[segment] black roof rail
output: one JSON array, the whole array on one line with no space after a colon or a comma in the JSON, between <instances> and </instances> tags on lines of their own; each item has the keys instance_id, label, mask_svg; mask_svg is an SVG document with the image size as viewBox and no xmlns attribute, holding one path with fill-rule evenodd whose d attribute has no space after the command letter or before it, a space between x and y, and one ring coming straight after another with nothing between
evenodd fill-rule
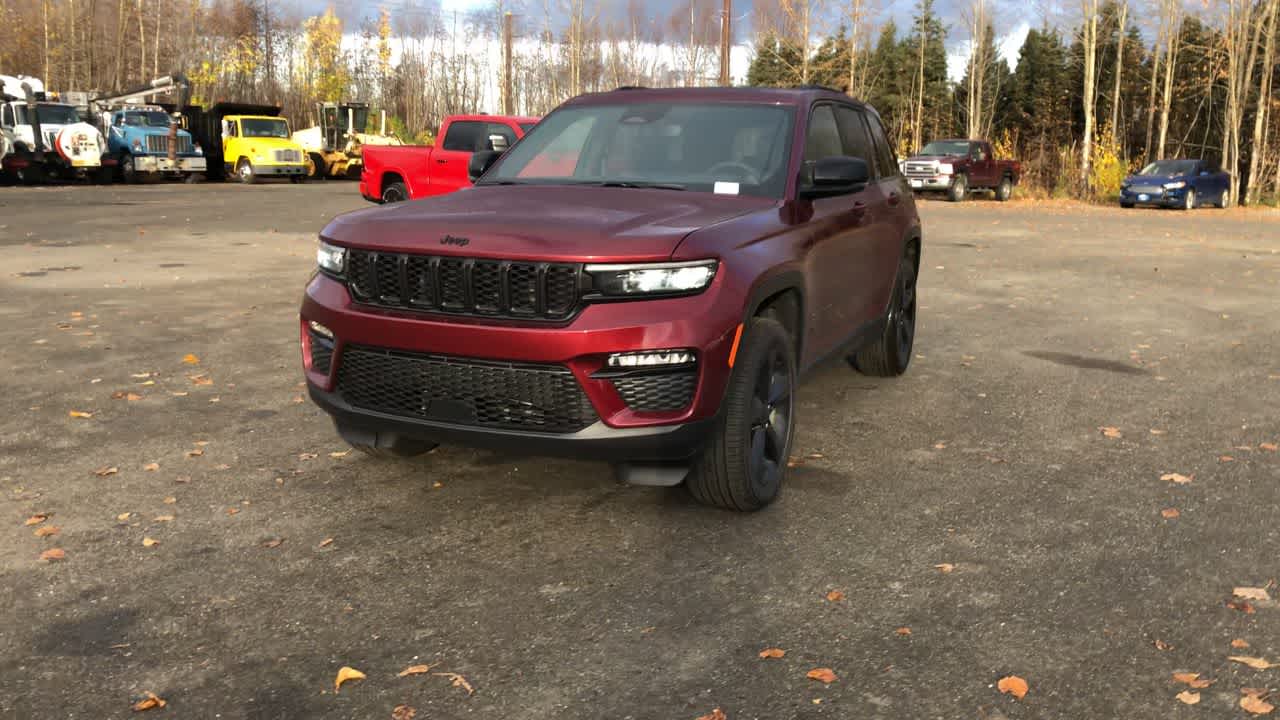
<instances>
[{"instance_id":1,"label":"black roof rail","mask_svg":"<svg viewBox=\"0 0 1280 720\"><path fill-rule=\"evenodd\" d=\"M616 91L645 90L649 88L642 86L624 85L616 88Z\"/></svg>"},{"instance_id":2,"label":"black roof rail","mask_svg":"<svg viewBox=\"0 0 1280 720\"><path fill-rule=\"evenodd\" d=\"M819 90L844 94L844 89L838 89L818 84L803 84L792 86L792 89L803 90Z\"/></svg>"}]
</instances>

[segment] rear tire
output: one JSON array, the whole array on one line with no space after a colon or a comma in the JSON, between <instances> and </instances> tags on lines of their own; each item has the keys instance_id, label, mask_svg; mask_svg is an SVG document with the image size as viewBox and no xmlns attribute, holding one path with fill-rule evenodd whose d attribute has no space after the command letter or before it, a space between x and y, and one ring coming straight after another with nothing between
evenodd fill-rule
<instances>
[{"instance_id":1,"label":"rear tire","mask_svg":"<svg viewBox=\"0 0 1280 720\"><path fill-rule=\"evenodd\" d=\"M963 175L957 175L953 180L947 192L948 199L952 202L960 202L965 199L968 191L967 184L967 178Z\"/></svg>"},{"instance_id":2,"label":"rear tire","mask_svg":"<svg viewBox=\"0 0 1280 720\"><path fill-rule=\"evenodd\" d=\"M733 511L755 511L768 505L776 499L784 481L795 424L795 406L796 364L790 335L779 321L765 317L755 317L747 323L726 394L721 419L713 436L696 461L685 483L691 495L700 503Z\"/></svg>"},{"instance_id":3,"label":"rear tire","mask_svg":"<svg viewBox=\"0 0 1280 720\"><path fill-rule=\"evenodd\" d=\"M1013 188L1012 180L1008 177L1003 177L995 192L995 199L1001 202L1005 202L1011 199Z\"/></svg>"},{"instance_id":4,"label":"rear tire","mask_svg":"<svg viewBox=\"0 0 1280 720\"><path fill-rule=\"evenodd\" d=\"M381 196L382 202L386 204L405 201L409 199L409 194L406 185L402 182L391 182L383 190Z\"/></svg>"},{"instance_id":5,"label":"rear tire","mask_svg":"<svg viewBox=\"0 0 1280 720\"><path fill-rule=\"evenodd\" d=\"M1222 209L1224 209L1228 207L1230 203L1229 196L1229 189L1224 189L1218 199L1215 203L1215 207Z\"/></svg>"},{"instance_id":6,"label":"rear tire","mask_svg":"<svg viewBox=\"0 0 1280 720\"><path fill-rule=\"evenodd\" d=\"M854 367L864 375L890 377L901 375L907 370L912 356L916 318L916 289L919 259L914 245L909 245L901 260L884 330L878 338L859 349L853 359Z\"/></svg>"}]
</instances>

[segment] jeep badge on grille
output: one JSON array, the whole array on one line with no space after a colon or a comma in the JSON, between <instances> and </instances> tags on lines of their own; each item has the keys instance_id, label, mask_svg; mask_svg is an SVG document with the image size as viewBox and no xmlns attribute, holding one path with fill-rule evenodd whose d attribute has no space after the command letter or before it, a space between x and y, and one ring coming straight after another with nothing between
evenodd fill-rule
<instances>
[{"instance_id":1,"label":"jeep badge on grille","mask_svg":"<svg viewBox=\"0 0 1280 720\"><path fill-rule=\"evenodd\" d=\"M470 241L468 238L449 235L446 235L439 240L442 245L452 245L461 247L468 245Z\"/></svg>"}]
</instances>

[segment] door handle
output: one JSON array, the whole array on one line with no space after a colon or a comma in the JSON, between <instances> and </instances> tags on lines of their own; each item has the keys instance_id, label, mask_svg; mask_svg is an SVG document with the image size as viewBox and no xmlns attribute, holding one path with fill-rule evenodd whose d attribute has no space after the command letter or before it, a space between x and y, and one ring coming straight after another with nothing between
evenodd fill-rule
<instances>
[{"instance_id":1,"label":"door handle","mask_svg":"<svg viewBox=\"0 0 1280 720\"><path fill-rule=\"evenodd\" d=\"M897 206L900 202L900 194L895 191L891 191L887 197L887 201L890 206Z\"/></svg>"},{"instance_id":2,"label":"door handle","mask_svg":"<svg viewBox=\"0 0 1280 720\"><path fill-rule=\"evenodd\" d=\"M448 160L446 159L439 158L435 161L439 164L447 164Z\"/></svg>"},{"instance_id":3,"label":"door handle","mask_svg":"<svg viewBox=\"0 0 1280 720\"><path fill-rule=\"evenodd\" d=\"M851 212L854 216L859 218L865 214L867 209L866 203L861 201L855 201L852 207Z\"/></svg>"}]
</instances>

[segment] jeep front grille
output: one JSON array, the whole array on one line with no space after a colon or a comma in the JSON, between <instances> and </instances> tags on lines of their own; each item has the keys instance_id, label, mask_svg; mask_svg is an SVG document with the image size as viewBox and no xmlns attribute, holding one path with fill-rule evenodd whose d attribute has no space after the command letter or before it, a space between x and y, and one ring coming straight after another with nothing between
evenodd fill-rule
<instances>
[{"instance_id":1,"label":"jeep front grille","mask_svg":"<svg viewBox=\"0 0 1280 720\"><path fill-rule=\"evenodd\" d=\"M374 305L446 313L522 319L563 320L571 317L577 308L582 270L579 264L557 264L389 253L353 249L348 251L347 268L348 285L355 301Z\"/></svg>"},{"instance_id":2,"label":"jeep front grille","mask_svg":"<svg viewBox=\"0 0 1280 720\"><path fill-rule=\"evenodd\" d=\"M456 424L553 433L574 433L596 422L599 417L569 369L558 365L499 362L410 352L362 346L347 346L340 355L337 390L353 407L396 416Z\"/></svg>"},{"instance_id":3,"label":"jeep front grille","mask_svg":"<svg viewBox=\"0 0 1280 720\"><path fill-rule=\"evenodd\" d=\"M145 136L146 142L146 152L152 154L168 154L168 136L159 134L150 134ZM192 154L194 150L192 139L188 136L178 135L177 154L182 155Z\"/></svg>"}]
</instances>

